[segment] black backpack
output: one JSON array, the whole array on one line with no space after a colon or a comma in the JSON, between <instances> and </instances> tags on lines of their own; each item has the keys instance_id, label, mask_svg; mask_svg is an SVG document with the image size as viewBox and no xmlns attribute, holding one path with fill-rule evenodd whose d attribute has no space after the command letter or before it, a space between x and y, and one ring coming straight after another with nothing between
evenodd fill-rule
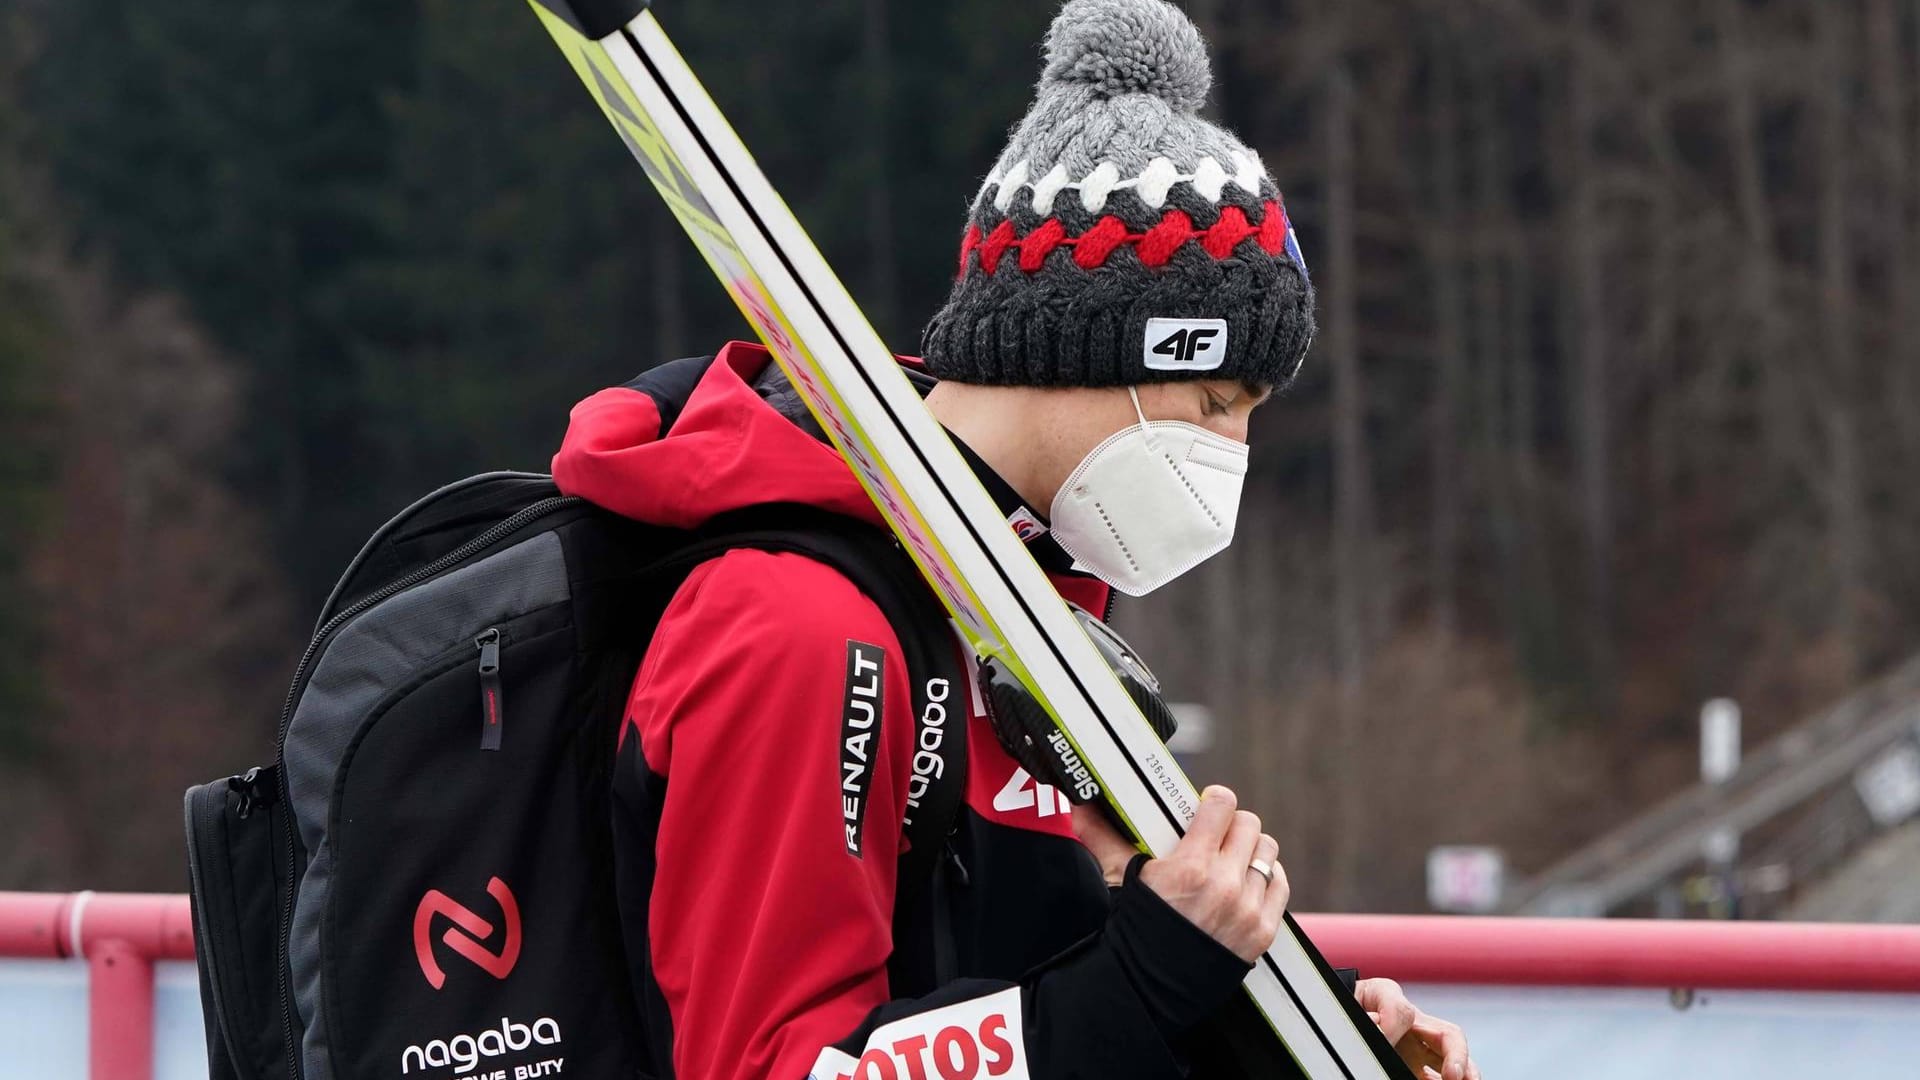
<instances>
[{"instance_id":1,"label":"black backpack","mask_svg":"<svg viewBox=\"0 0 1920 1080\"><path fill-rule=\"evenodd\" d=\"M946 616L889 533L863 522L802 506L754 507L691 532L637 523L561 493L544 474L490 473L446 487L415 503L374 533L329 597L285 701L276 763L189 790L185 802L192 903L211 1075L216 1080L343 1080L547 1076L640 1077L649 1073L617 899L610 780L627 693L658 618L684 577L699 563L736 547L801 553L838 569L879 605L898 635L915 685L961 671ZM931 877L964 791L964 745L909 826L900 904L932 902L909 893Z\"/></svg>"}]
</instances>

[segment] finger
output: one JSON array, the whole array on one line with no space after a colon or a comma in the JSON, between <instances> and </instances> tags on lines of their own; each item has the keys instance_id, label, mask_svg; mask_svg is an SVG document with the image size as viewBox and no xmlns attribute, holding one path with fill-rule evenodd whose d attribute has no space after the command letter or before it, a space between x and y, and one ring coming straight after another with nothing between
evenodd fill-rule
<instances>
[{"instance_id":1,"label":"finger","mask_svg":"<svg viewBox=\"0 0 1920 1080\"><path fill-rule=\"evenodd\" d=\"M1240 810L1235 812L1220 850L1220 860L1243 876L1253 876L1246 873L1261 835L1259 817L1248 811Z\"/></svg>"},{"instance_id":2,"label":"finger","mask_svg":"<svg viewBox=\"0 0 1920 1080\"><path fill-rule=\"evenodd\" d=\"M1368 1011L1378 1017L1377 1022L1389 1043L1399 1044L1414 1026L1419 1014L1398 983L1389 978L1364 979L1355 986L1355 996Z\"/></svg>"},{"instance_id":3,"label":"finger","mask_svg":"<svg viewBox=\"0 0 1920 1080\"><path fill-rule=\"evenodd\" d=\"M1089 804L1073 806L1073 825L1076 835L1100 865L1105 881L1111 886L1118 886L1122 883L1127 865L1138 852L1137 848L1116 829L1100 810Z\"/></svg>"},{"instance_id":4,"label":"finger","mask_svg":"<svg viewBox=\"0 0 1920 1080\"><path fill-rule=\"evenodd\" d=\"M1395 1050L1402 1060L1409 1065L1432 1069L1438 1075L1443 1064L1442 1057L1416 1035L1408 1035L1395 1043Z\"/></svg>"},{"instance_id":5,"label":"finger","mask_svg":"<svg viewBox=\"0 0 1920 1080\"><path fill-rule=\"evenodd\" d=\"M1271 835L1262 834L1256 843L1252 858L1267 865L1270 870L1278 865L1278 843ZM1247 873L1247 885L1249 898L1256 901L1264 900L1264 894L1271 889L1271 876L1251 872Z\"/></svg>"},{"instance_id":6,"label":"finger","mask_svg":"<svg viewBox=\"0 0 1920 1080\"><path fill-rule=\"evenodd\" d=\"M1182 845L1192 844L1200 851L1210 854L1218 851L1232 823L1237 806L1237 798L1231 790L1219 785L1212 785L1202 793L1200 803Z\"/></svg>"},{"instance_id":7,"label":"finger","mask_svg":"<svg viewBox=\"0 0 1920 1080\"><path fill-rule=\"evenodd\" d=\"M1405 1040L1405 1028L1401 1021L1397 1010L1387 1010L1382 1012L1370 1013L1386 1040L1393 1045L1402 1058L1411 1064L1419 1060L1417 1053L1411 1059L1402 1045Z\"/></svg>"},{"instance_id":8,"label":"finger","mask_svg":"<svg viewBox=\"0 0 1920 1080\"><path fill-rule=\"evenodd\" d=\"M1422 1073L1423 1080L1444 1080L1441 1074L1429 1066L1422 1066Z\"/></svg>"},{"instance_id":9,"label":"finger","mask_svg":"<svg viewBox=\"0 0 1920 1080\"><path fill-rule=\"evenodd\" d=\"M1421 1013L1414 1027L1414 1033L1435 1050L1442 1061L1440 1070L1444 1080L1467 1080L1469 1061L1467 1040L1463 1030L1456 1025Z\"/></svg>"},{"instance_id":10,"label":"finger","mask_svg":"<svg viewBox=\"0 0 1920 1080\"><path fill-rule=\"evenodd\" d=\"M1277 858L1270 861L1273 875L1272 880L1267 883L1262 902L1262 910L1263 920L1272 924L1277 928L1282 921L1290 896L1290 886L1284 868Z\"/></svg>"}]
</instances>

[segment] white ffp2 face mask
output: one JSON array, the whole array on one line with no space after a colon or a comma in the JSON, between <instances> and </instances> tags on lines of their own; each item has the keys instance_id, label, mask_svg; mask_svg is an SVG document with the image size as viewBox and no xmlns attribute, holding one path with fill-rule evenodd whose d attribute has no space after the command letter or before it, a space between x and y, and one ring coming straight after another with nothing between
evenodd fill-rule
<instances>
[{"instance_id":1,"label":"white ffp2 face mask","mask_svg":"<svg viewBox=\"0 0 1920 1080\"><path fill-rule=\"evenodd\" d=\"M1061 487L1051 506L1051 530L1056 541L1083 567L1125 594L1142 597L1227 547L1232 540L1248 458L1248 446L1184 421L1146 421L1135 392L1129 389L1140 422L1110 436L1092 450Z\"/></svg>"}]
</instances>

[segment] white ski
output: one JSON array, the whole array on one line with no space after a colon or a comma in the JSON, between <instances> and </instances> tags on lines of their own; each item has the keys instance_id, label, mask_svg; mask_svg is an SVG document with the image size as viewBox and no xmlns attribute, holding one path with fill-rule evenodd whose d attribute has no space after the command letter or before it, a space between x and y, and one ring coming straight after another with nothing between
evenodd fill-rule
<instances>
[{"instance_id":1,"label":"white ski","mask_svg":"<svg viewBox=\"0 0 1920 1080\"><path fill-rule=\"evenodd\" d=\"M1058 596L870 325L647 8L647 0L529 0L530 4L874 500L976 649L1005 663L1047 709L1098 780L1109 803L1149 854L1173 848L1195 810L1197 793ZM1310 1080L1411 1080L1411 1075L1290 918L1279 940L1246 981L1246 990L1269 1031L1256 1034L1271 1047L1276 1040ZM1246 1062L1285 1060L1272 1054L1247 1053Z\"/></svg>"}]
</instances>

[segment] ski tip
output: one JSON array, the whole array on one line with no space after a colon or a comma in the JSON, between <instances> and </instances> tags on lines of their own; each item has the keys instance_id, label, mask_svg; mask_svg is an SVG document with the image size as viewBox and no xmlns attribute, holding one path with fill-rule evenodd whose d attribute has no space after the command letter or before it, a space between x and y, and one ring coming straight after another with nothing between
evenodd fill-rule
<instances>
[{"instance_id":1,"label":"ski tip","mask_svg":"<svg viewBox=\"0 0 1920 1080\"><path fill-rule=\"evenodd\" d=\"M597 41L619 31L650 7L651 0L531 0L570 25L584 36Z\"/></svg>"}]
</instances>

